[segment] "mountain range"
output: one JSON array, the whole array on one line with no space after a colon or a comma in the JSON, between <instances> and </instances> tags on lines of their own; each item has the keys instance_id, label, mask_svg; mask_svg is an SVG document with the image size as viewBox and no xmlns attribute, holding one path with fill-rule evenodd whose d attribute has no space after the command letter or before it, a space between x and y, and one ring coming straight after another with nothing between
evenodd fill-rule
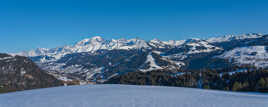
<instances>
[{"instance_id":1,"label":"mountain range","mask_svg":"<svg viewBox=\"0 0 268 107\"><path fill-rule=\"evenodd\" d=\"M40 67L48 73L63 81L70 81L77 80L83 82L104 82L116 76L131 72L149 72L155 70L160 70L176 72L183 72L191 70L213 69L217 70L228 69L232 72L233 68L240 69L246 66L253 67L257 69L266 69L268 66L268 55L267 51L268 41L268 35L264 35L255 33L240 35L234 36L234 35L201 39L175 40L163 41L156 39L148 41L136 38L134 39L118 39L106 40L99 36L85 39L80 41L73 45L69 45L61 47L48 49L46 48L39 48L34 50L16 53L9 53L12 55L26 56L36 63Z\"/></svg>"}]
</instances>

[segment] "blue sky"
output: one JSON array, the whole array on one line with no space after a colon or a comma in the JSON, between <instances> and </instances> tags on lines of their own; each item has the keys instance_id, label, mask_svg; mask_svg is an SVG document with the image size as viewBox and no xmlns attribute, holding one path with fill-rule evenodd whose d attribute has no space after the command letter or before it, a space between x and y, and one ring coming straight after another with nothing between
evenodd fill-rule
<instances>
[{"instance_id":1,"label":"blue sky","mask_svg":"<svg viewBox=\"0 0 268 107\"><path fill-rule=\"evenodd\" d=\"M84 38L88 38L94 36L99 35L107 39L116 38L133 38L138 37L147 40L158 38L162 40L176 39L177 40L196 37L197 38L207 38L212 36L216 36L230 34L236 34L251 33L255 32L260 33L268 33L267 29L268 21L268 0L0 0L0 52L15 52L37 48L49 48L72 44Z\"/></svg>"}]
</instances>

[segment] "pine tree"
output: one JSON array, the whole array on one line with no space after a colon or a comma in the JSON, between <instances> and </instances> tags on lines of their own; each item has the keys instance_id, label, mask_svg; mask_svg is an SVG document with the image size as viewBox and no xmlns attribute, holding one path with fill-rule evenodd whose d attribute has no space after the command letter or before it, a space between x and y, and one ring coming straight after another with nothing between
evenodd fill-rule
<instances>
[{"instance_id":1,"label":"pine tree","mask_svg":"<svg viewBox=\"0 0 268 107\"><path fill-rule=\"evenodd\" d=\"M264 78L261 78L258 82L258 87L260 88L264 88L266 84L266 82Z\"/></svg>"},{"instance_id":2,"label":"pine tree","mask_svg":"<svg viewBox=\"0 0 268 107\"><path fill-rule=\"evenodd\" d=\"M257 90L260 91L268 90L268 78L264 79L266 78L261 78L258 82L256 88L257 86Z\"/></svg>"},{"instance_id":3,"label":"pine tree","mask_svg":"<svg viewBox=\"0 0 268 107\"><path fill-rule=\"evenodd\" d=\"M233 91L238 91L242 88L242 84L239 82L235 82L232 88Z\"/></svg>"}]
</instances>

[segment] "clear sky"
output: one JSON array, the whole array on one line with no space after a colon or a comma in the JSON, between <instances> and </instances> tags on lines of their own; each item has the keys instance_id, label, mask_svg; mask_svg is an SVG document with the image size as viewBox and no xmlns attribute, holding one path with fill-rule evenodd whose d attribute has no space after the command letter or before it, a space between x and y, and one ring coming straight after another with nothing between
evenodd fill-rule
<instances>
[{"instance_id":1,"label":"clear sky","mask_svg":"<svg viewBox=\"0 0 268 107\"><path fill-rule=\"evenodd\" d=\"M72 44L84 38L88 38L94 36L99 35L107 39L116 38L133 38L138 37L147 40L158 38L162 40L176 39L177 40L196 37L197 38L207 38L212 36L216 36L229 34L258 33L268 33L268 0L0 0L0 52L15 52L37 48L49 48Z\"/></svg>"}]
</instances>

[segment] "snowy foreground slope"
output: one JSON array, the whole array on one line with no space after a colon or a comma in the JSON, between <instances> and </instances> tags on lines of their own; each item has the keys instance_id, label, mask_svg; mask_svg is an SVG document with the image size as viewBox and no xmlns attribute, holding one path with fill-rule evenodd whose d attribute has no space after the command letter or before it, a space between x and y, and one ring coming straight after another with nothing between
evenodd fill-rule
<instances>
[{"instance_id":1,"label":"snowy foreground slope","mask_svg":"<svg viewBox=\"0 0 268 107\"><path fill-rule=\"evenodd\" d=\"M20 92L5 94L0 94L0 107L268 107L268 95L254 94L241 93L227 92L206 90L183 88L168 87L148 86L140 86L118 85L88 85L86 86L78 86L62 87L42 89Z\"/></svg>"}]
</instances>

